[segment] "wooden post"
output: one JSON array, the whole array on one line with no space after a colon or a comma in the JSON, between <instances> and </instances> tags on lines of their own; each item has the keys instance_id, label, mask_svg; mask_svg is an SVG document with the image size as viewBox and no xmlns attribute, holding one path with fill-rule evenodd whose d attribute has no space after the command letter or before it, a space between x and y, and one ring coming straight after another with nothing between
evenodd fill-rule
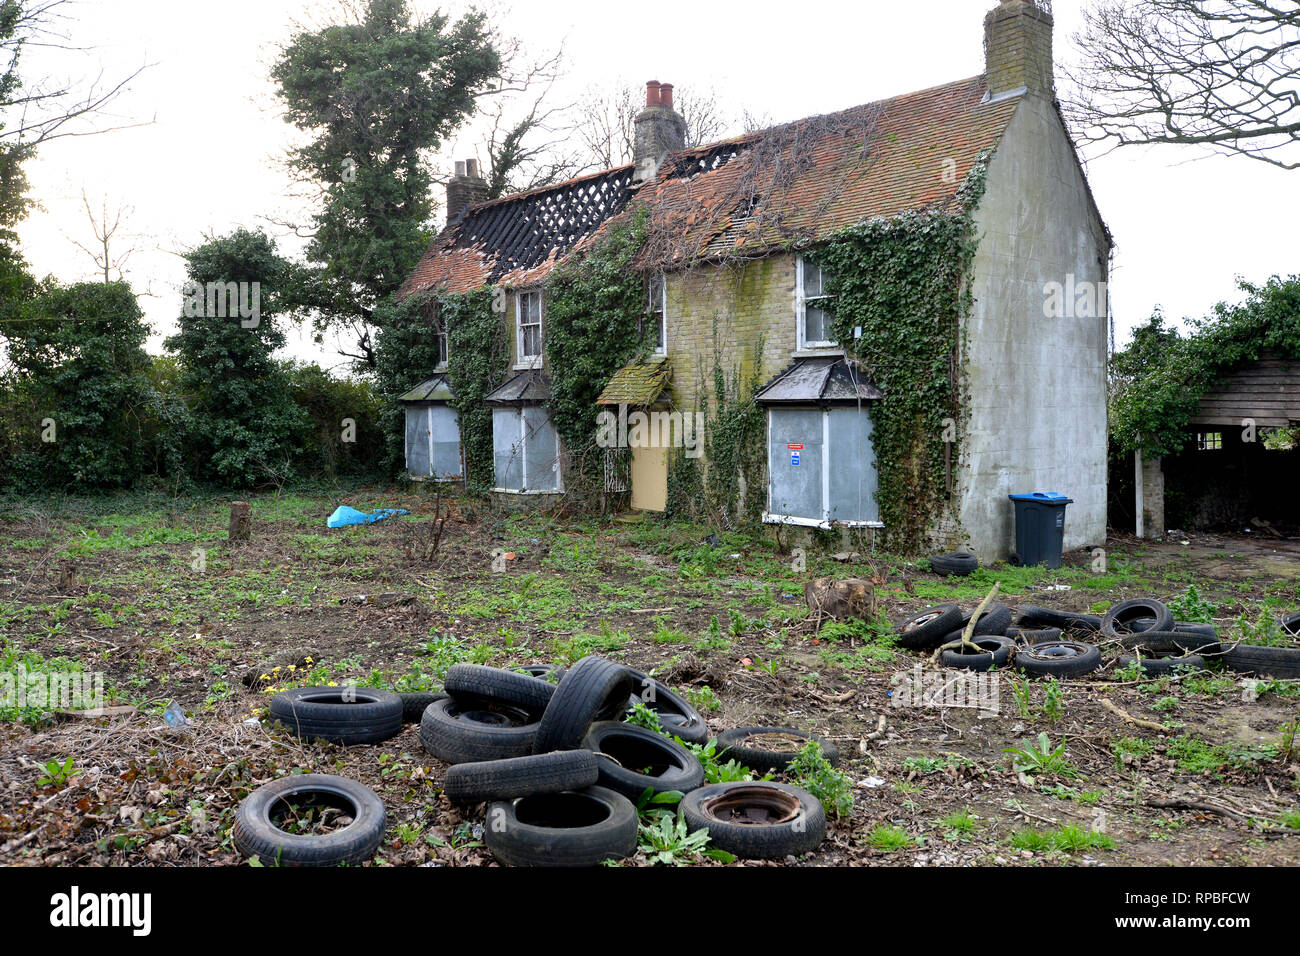
<instances>
[{"instance_id":1,"label":"wooden post","mask_svg":"<svg viewBox=\"0 0 1300 956\"><path fill-rule=\"evenodd\" d=\"M234 542L249 541L251 534L251 507L249 503L244 501L233 501L231 505L229 524L229 541Z\"/></svg>"}]
</instances>

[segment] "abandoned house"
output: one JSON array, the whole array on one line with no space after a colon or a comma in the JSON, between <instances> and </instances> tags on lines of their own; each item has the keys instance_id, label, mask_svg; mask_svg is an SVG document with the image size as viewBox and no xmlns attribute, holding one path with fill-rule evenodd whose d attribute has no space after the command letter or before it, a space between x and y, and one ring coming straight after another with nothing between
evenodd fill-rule
<instances>
[{"instance_id":1,"label":"abandoned house","mask_svg":"<svg viewBox=\"0 0 1300 956\"><path fill-rule=\"evenodd\" d=\"M648 82L645 108L635 119L635 161L543 188L484 202L486 186L473 160L458 164L447 191L448 221L401 292L502 290L510 354L508 375L486 400L492 407L495 492L513 496L555 495L565 490L566 452L550 418L547 278L557 265L639 211L649 219L649 239L637 262L644 277L651 346L643 358L613 375L598 401L624 422L637 412L674 414L669 441L632 444L626 478L632 509L665 510L673 455L682 452L717 367L756 383L752 396L767 418L763 475L741 483L740 496L761 501L764 522L811 527L883 527L876 424L892 395L863 369L889 361L888 347L865 338L849 341L833 331L835 279L816 260L817 249L857 225L940 211L969 215L975 244L949 358L960 399L960 439L946 448L947 493L927 527L934 542L973 549L984 560L1005 558L1015 541L1010 493L1053 491L1069 494L1066 549L1104 541L1107 503L1106 283L1112 244L1054 97L1051 5L1040 0L1005 0L985 15L983 75L699 147L686 148L686 124L674 108L671 84ZM406 396L408 470L417 477L462 475L441 369L418 369ZM967 185L978 173L983 189L964 211ZM935 433L920 438L936 449L952 438ZM431 320L430 335L446 334Z\"/></svg>"}]
</instances>

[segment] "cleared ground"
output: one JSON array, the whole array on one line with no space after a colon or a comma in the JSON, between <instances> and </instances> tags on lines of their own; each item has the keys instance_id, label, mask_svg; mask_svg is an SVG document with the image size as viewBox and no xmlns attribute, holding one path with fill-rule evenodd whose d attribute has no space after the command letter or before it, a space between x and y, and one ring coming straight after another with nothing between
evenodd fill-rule
<instances>
[{"instance_id":1,"label":"cleared ground","mask_svg":"<svg viewBox=\"0 0 1300 956\"><path fill-rule=\"evenodd\" d=\"M232 548L225 540L229 498L0 502L0 669L62 666L62 658L105 673L110 695L139 712L97 722L0 711L0 864L238 864L229 833L235 808L251 788L295 770L340 773L365 781L385 799L391 826L376 863L478 865L492 862L475 838L477 817L462 818L439 793L445 767L421 750L415 726L383 745L346 749L300 742L258 722L274 689L299 684L355 681L402 690L437 689L445 669L459 660L493 664L572 661L592 652L628 662L689 693L716 731L749 724L793 724L835 739L854 787L855 807L801 865L1013 864L1018 865L1297 864L1300 860L1300 761L1294 735L1300 684L1275 681L1250 690L1232 673L1214 672L1153 682L1117 676L1110 648L1102 672L1055 686L999 674L999 713L992 717L957 708L893 707L890 693L922 658L891 646L884 622L949 599L973 606L997 580L1006 601L1096 612L1133 595L1177 601L1181 617L1210 616L1225 634L1272 640L1255 622L1300 607L1300 547L1196 535L1161 544L1110 541L1104 573L1091 554L1074 554L1060 572L1000 567L949 580L885 554L845 563L810 547L805 571L771 540L724 533L713 546L709 529L650 520L587 521L504 515L458 500L434 554L432 497L375 489L337 497L256 497L252 543ZM817 574L875 578L881 623L818 628L807 616L802 584ZM324 518L340 504L409 508L412 515L361 528L328 530ZM1053 770L1019 774L1007 749L1034 745L1040 732L1065 750ZM192 716L191 728L168 730L159 715L173 698ZM275 670L271 658L288 651L311 658L309 666ZM59 572L70 563L76 571L62 587Z\"/></svg>"}]
</instances>

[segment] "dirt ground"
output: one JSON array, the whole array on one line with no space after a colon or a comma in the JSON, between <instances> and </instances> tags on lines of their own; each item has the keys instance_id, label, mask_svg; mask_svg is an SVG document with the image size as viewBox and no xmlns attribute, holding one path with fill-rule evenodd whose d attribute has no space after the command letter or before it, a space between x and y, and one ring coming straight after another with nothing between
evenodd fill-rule
<instances>
[{"instance_id":1,"label":"dirt ground","mask_svg":"<svg viewBox=\"0 0 1300 956\"><path fill-rule=\"evenodd\" d=\"M1102 671L1057 685L996 673L997 711L900 705L902 680L930 660L891 646L885 624L945 600L973 607L996 581L1005 602L1099 613L1117 600L1148 595L1206 615L1233 638L1259 634L1259 620L1300 608L1300 542L1174 534L1163 544L1116 538L1099 554L1075 552L1058 572L1000 566L949 579L859 542L791 553L791 542L729 533L649 518L594 520L502 515L472 501L457 500L435 551L435 500L426 494L371 489L337 498L294 495L253 497L253 540L241 546L225 541L229 499L157 499L0 503L0 672L17 664L103 671L111 703L136 705L133 712L100 719L12 713L0 726L0 864L241 864L229 834L238 803L251 789L294 770L340 773L370 784L388 806L389 829L375 865L488 865L492 858L479 843L481 810L461 816L439 792L444 766L422 750L414 724L382 745L347 748L301 742L261 720L274 690L304 683L351 681L401 690L436 689L450 663L568 663L592 653L627 662L692 695L715 731L746 725L788 725L814 730L838 743L855 798L852 813L832 822L825 844L796 865L1295 865L1300 862L1300 759L1295 740L1300 684L1280 680L1252 686L1222 669L1154 681L1117 674L1111 647ZM802 585L820 574L872 578L881 620L872 625L819 627L808 615ZM411 514L361 528L328 530L324 519L338 505L409 508ZM1064 752L1054 771L1018 772L1007 749L1031 747L1041 733ZM170 729L160 715L171 699L187 711L190 726ZM841 547L867 557L835 560Z\"/></svg>"}]
</instances>

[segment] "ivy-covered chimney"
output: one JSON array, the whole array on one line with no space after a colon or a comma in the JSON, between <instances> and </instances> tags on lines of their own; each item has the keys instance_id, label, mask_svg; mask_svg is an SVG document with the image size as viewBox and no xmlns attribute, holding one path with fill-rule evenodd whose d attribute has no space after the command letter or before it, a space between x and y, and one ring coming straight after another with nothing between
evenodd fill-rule
<instances>
[{"instance_id":1,"label":"ivy-covered chimney","mask_svg":"<svg viewBox=\"0 0 1300 956\"><path fill-rule=\"evenodd\" d=\"M685 148L686 124L684 118L673 109L673 85L652 81L647 82L646 106L635 119L634 140L635 181L642 182L652 179L667 153Z\"/></svg>"},{"instance_id":2,"label":"ivy-covered chimney","mask_svg":"<svg viewBox=\"0 0 1300 956\"><path fill-rule=\"evenodd\" d=\"M480 175L478 161L474 159L455 162L455 173L447 186L446 208L448 225L454 224L469 206L487 200L488 184Z\"/></svg>"},{"instance_id":3,"label":"ivy-covered chimney","mask_svg":"<svg viewBox=\"0 0 1300 956\"><path fill-rule=\"evenodd\" d=\"M985 33L986 79L990 97L1022 91L1051 95L1054 89L1052 44L1053 20L1050 0L1004 0L985 16Z\"/></svg>"}]
</instances>

